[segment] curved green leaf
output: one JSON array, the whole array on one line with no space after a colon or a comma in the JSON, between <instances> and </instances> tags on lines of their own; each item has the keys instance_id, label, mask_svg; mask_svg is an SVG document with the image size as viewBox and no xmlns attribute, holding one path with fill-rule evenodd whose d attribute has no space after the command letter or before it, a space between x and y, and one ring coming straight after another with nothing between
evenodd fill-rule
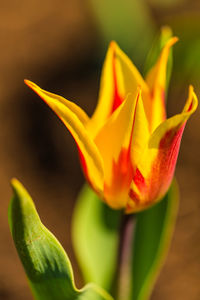
<instances>
[{"instance_id":1,"label":"curved green leaf","mask_svg":"<svg viewBox=\"0 0 200 300\"><path fill-rule=\"evenodd\" d=\"M119 233L122 213L119 211L113 210L101 201L91 188L85 185L79 196L75 209L73 218L72 231L73 242L75 250L84 278L87 282L92 281L105 288L110 291L112 284L116 269L116 264L118 255Z\"/></svg>"},{"instance_id":2,"label":"curved green leaf","mask_svg":"<svg viewBox=\"0 0 200 300\"><path fill-rule=\"evenodd\" d=\"M136 222L135 235L133 243L132 273L132 287L130 299L133 300L147 300L150 296L154 285L160 270L166 257L172 236L178 209L178 190L176 185L174 182L163 200L151 208L136 215Z\"/></svg>"},{"instance_id":3,"label":"curved green leaf","mask_svg":"<svg viewBox=\"0 0 200 300\"><path fill-rule=\"evenodd\" d=\"M15 179L12 182L14 194L9 206L9 223L14 242L20 258L25 270L32 290L36 300L112 300L112 297L107 294L104 290L94 284L89 284L80 290L75 287L72 268L68 257L61 245L54 236L41 222L31 198L22 185Z\"/></svg>"}]
</instances>

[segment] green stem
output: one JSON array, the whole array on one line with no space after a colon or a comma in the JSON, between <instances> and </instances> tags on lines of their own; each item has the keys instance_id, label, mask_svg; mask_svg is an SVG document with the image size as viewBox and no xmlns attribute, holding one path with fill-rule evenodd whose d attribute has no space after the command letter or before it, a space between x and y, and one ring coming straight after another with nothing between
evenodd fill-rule
<instances>
[{"instance_id":1,"label":"green stem","mask_svg":"<svg viewBox=\"0 0 200 300\"><path fill-rule=\"evenodd\" d=\"M125 300L129 299L131 286L130 277L131 279L131 267L132 247L132 243L135 227L135 216L133 215L124 215L124 218L122 222L119 250L119 258L117 286L117 299L120 300Z\"/></svg>"}]
</instances>

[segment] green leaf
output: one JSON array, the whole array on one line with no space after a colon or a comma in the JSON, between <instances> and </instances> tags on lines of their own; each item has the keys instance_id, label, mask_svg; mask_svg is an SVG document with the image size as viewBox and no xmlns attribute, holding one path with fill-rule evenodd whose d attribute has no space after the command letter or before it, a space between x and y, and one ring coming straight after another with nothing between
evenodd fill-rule
<instances>
[{"instance_id":1,"label":"green leaf","mask_svg":"<svg viewBox=\"0 0 200 300\"><path fill-rule=\"evenodd\" d=\"M102 289L94 284L89 284L80 290L75 287L72 268L68 257L61 245L53 235L41 222L31 198L22 185L16 180L16 179L12 180L12 185L14 193L9 206L9 223L14 242L18 253L27 275L33 293L36 300L112 300L112 298Z\"/></svg>"},{"instance_id":2,"label":"green leaf","mask_svg":"<svg viewBox=\"0 0 200 300\"><path fill-rule=\"evenodd\" d=\"M144 69L144 74L146 75L156 62L160 54L160 52L166 43L172 36L172 32L170 27L166 26L165 26L161 28L161 30L160 34L156 37L151 49L150 50L147 57ZM172 70L173 63L172 48L170 50L167 67L166 91L166 93L168 88Z\"/></svg>"},{"instance_id":3,"label":"green leaf","mask_svg":"<svg viewBox=\"0 0 200 300\"><path fill-rule=\"evenodd\" d=\"M135 235L133 245L132 275L132 289L130 299L133 300L147 300L150 296L156 280L167 254L172 236L178 209L178 190L176 185L174 182L163 200L148 210L146 210L136 215L136 222Z\"/></svg>"},{"instance_id":4,"label":"green leaf","mask_svg":"<svg viewBox=\"0 0 200 300\"><path fill-rule=\"evenodd\" d=\"M122 213L120 211L113 210L101 201L91 188L85 185L79 196L76 207L75 208L72 227L73 231L72 233L74 248L85 280L94 282L110 291L115 273L118 254L119 236L119 232Z\"/></svg>"}]
</instances>

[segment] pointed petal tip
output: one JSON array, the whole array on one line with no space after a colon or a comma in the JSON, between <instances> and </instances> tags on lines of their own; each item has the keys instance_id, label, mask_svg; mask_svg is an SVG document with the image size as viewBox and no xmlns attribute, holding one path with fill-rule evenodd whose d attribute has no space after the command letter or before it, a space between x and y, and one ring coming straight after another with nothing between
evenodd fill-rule
<instances>
[{"instance_id":1,"label":"pointed petal tip","mask_svg":"<svg viewBox=\"0 0 200 300\"><path fill-rule=\"evenodd\" d=\"M198 106L198 99L194 91L194 89L192 85L190 85L189 88L188 99L184 108L184 112L191 114L193 114L196 110Z\"/></svg>"},{"instance_id":2,"label":"pointed petal tip","mask_svg":"<svg viewBox=\"0 0 200 300\"><path fill-rule=\"evenodd\" d=\"M179 41L179 38L175 36L173 37L171 37L167 42L165 46L166 48L166 46L170 48L172 46Z\"/></svg>"},{"instance_id":3,"label":"pointed petal tip","mask_svg":"<svg viewBox=\"0 0 200 300\"><path fill-rule=\"evenodd\" d=\"M189 88L189 92L187 100L182 112L168 119L167 119L156 128L152 134L149 141L149 148L159 148L160 143L161 139L165 136L166 133L173 132L177 132L178 129L181 133L181 129L183 133L184 126L183 128L184 125L190 117L196 110L198 106L198 100L196 95L193 90L193 88L190 84ZM182 136L182 132L180 136L181 137Z\"/></svg>"},{"instance_id":4,"label":"pointed petal tip","mask_svg":"<svg viewBox=\"0 0 200 300\"><path fill-rule=\"evenodd\" d=\"M173 44L174 43L175 43L179 41L179 38L176 36L172 37Z\"/></svg>"},{"instance_id":5,"label":"pointed petal tip","mask_svg":"<svg viewBox=\"0 0 200 300\"><path fill-rule=\"evenodd\" d=\"M120 47L116 41L115 40L111 40L109 46L109 48L108 48L112 53L115 57L116 54L118 54L122 51Z\"/></svg>"},{"instance_id":6,"label":"pointed petal tip","mask_svg":"<svg viewBox=\"0 0 200 300\"><path fill-rule=\"evenodd\" d=\"M29 87L32 89L36 88L38 86L36 84L29 80L25 79L24 78L24 83Z\"/></svg>"},{"instance_id":7,"label":"pointed petal tip","mask_svg":"<svg viewBox=\"0 0 200 300\"><path fill-rule=\"evenodd\" d=\"M117 41L111 40L109 45L108 50L113 54L110 54L114 57L115 57L117 50L118 48L119 50L119 47L117 43L115 42Z\"/></svg>"},{"instance_id":8,"label":"pointed petal tip","mask_svg":"<svg viewBox=\"0 0 200 300\"><path fill-rule=\"evenodd\" d=\"M116 41L112 40L111 39L109 46L111 48L115 49L115 48L117 45Z\"/></svg>"},{"instance_id":9,"label":"pointed petal tip","mask_svg":"<svg viewBox=\"0 0 200 300\"><path fill-rule=\"evenodd\" d=\"M44 102L49 105L46 100L44 96L46 95L44 95L46 91L42 90L38 85L33 82L29 80L25 79L24 82L28 87L32 90L40 97L41 97Z\"/></svg>"},{"instance_id":10,"label":"pointed petal tip","mask_svg":"<svg viewBox=\"0 0 200 300\"><path fill-rule=\"evenodd\" d=\"M188 97L186 103L183 109L182 114L183 114L189 118L189 116L195 112L198 106L198 99L194 91L194 89L192 85L189 86Z\"/></svg>"},{"instance_id":11,"label":"pointed petal tip","mask_svg":"<svg viewBox=\"0 0 200 300\"><path fill-rule=\"evenodd\" d=\"M197 96L196 95L194 91L194 88L190 83L189 88L189 93L188 91L189 97L193 96L196 100L198 102Z\"/></svg>"},{"instance_id":12,"label":"pointed petal tip","mask_svg":"<svg viewBox=\"0 0 200 300\"><path fill-rule=\"evenodd\" d=\"M24 83L27 85L31 84L31 81L27 80L29 79L24 79Z\"/></svg>"}]
</instances>

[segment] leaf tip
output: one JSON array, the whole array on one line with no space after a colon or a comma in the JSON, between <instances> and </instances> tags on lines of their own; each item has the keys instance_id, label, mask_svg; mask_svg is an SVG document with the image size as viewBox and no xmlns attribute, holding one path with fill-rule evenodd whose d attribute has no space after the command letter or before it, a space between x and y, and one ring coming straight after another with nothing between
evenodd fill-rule
<instances>
[{"instance_id":1,"label":"leaf tip","mask_svg":"<svg viewBox=\"0 0 200 300\"><path fill-rule=\"evenodd\" d=\"M22 185L17 178L16 179L15 177L11 179L11 186L13 189L14 190L21 186L22 186Z\"/></svg>"},{"instance_id":2,"label":"leaf tip","mask_svg":"<svg viewBox=\"0 0 200 300\"><path fill-rule=\"evenodd\" d=\"M11 186L15 197L16 195L19 199L20 198L24 195L24 196L28 196L26 195L28 194L26 190L22 184L18 179L14 178L12 178L11 181Z\"/></svg>"}]
</instances>

